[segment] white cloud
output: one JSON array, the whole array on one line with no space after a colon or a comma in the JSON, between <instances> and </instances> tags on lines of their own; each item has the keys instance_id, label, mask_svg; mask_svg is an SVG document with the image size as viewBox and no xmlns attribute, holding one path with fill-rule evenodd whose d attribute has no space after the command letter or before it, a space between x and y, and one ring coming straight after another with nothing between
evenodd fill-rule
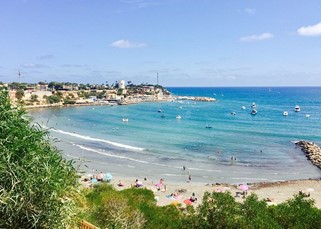
<instances>
[{"instance_id":1,"label":"white cloud","mask_svg":"<svg viewBox=\"0 0 321 229\"><path fill-rule=\"evenodd\" d=\"M315 25L309 26L304 26L298 29L297 31L299 35L306 36L320 36L321 34L321 22Z\"/></svg>"},{"instance_id":2,"label":"white cloud","mask_svg":"<svg viewBox=\"0 0 321 229\"><path fill-rule=\"evenodd\" d=\"M237 12L240 13L245 14L243 13L247 14L252 15L256 14L257 10L253 8L245 8L243 9L238 9Z\"/></svg>"},{"instance_id":3,"label":"white cloud","mask_svg":"<svg viewBox=\"0 0 321 229\"><path fill-rule=\"evenodd\" d=\"M118 48L142 48L147 46L148 45L144 43L130 42L131 41L120 39L122 40L118 40L110 44L110 46Z\"/></svg>"},{"instance_id":4,"label":"white cloud","mask_svg":"<svg viewBox=\"0 0 321 229\"><path fill-rule=\"evenodd\" d=\"M54 57L55 56L51 54L47 54L47 55L38 56L37 59L44 60L49 59L53 59Z\"/></svg>"},{"instance_id":5,"label":"white cloud","mask_svg":"<svg viewBox=\"0 0 321 229\"><path fill-rule=\"evenodd\" d=\"M265 33L257 35L253 35L242 37L239 39L244 42L258 41L271 39L275 36L273 34L269 33Z\"/></svg>"},{"instance_id":6,"label":"white cloud","mask_svg":"<svg viewBox=\"0 0 321 229\"><path fill-rule=\"evenodd\" d=\"M48 66L43 64L38 64L31 63L27 64L22 64L21 66L24 68L48 68Z\"/></svg>"},{"instance_id":7,"label":"white cloud","mask_svg":"<svg viewBox=\"0 0 321 229\"><path fill-rule=\"evenodd\" d=\"M256 13L256 9L250 8L246 8L245 7L244 12L250 14L255 14Z\"/></svg>"}]
</instances>

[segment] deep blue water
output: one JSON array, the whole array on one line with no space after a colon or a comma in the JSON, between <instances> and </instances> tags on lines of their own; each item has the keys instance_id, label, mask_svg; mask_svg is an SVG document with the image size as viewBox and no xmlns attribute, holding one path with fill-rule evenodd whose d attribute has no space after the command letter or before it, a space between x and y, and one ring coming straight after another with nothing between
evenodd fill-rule
<instances>
[{"instance_id":1,"label":"deep blue water","mask_svg":"<svg viewBox=\"0 0 321 229\"><path fill-rule=\"evenodd\" d=\"M177 179L185 179L185 174L181 173L180 168L185 165L196 180L202 182L228 182L278 180L320 177L321 172L307 161L301 151L296 148L292 141L305 140L321 143L321 88L286 87L278 88L168 88L174 95L204 96L216 98L217 102L195 102L191 101L152 103L146 103L124 106L75 107L54 109L44 109L30 112L37 122L48 127L52 127L51 134L59 139L59 146L72 158L83 158L91 169L97 167L123 175L133 175L137 176L147 174L157 176L166 176ZM252 103L256 103L257 115L250 115ZM296 105L301 107L301 112L293 112ZM289 115L283 117L283 111L288 111ZM128 118L128 123L122 122L122 118ZM231 157L237 157L236 162L231 161ZM180 120L176 119L177 114L181 116ZM207 124L213 128L205 128ZM230 115L233 111L237 115ZM240 108L245 105L245 110ZM162 113L157 112L161 108ZM166 117L162 118L163 113Z\"/></svg>"}]
</instances>

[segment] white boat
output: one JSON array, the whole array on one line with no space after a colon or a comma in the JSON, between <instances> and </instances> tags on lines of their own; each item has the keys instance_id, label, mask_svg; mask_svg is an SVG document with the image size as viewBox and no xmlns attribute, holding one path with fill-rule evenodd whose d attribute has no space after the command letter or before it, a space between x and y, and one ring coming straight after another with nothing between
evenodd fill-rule
<instances>
[{"instance_id":1,"label":"white boat","mask_svg":"<svg viewBox=\"0 0 321 229\"><path fill-rule=\"evenodd\" d=\"M157 111L160 113L163 111L160 109Z\"/></svg>"},{"instance_id":2,"label":"white boat","mask_svg":"<svg viewBox=\"0 0 321 229\"><path fill-rule=\"evenodd\" d=\"M231 112L230 114L234 116L236 115L236 112Z\"/></svg>"},{"instance_id":3,"label":"white boat","mask_svg":"<svg viewBox=\"0 0 321 229\"><path fill-rule=\"evenodd\" d=\"M283 116L288 116L288 112L286 111L284 111L283 114Z\"/></svg>"},{"instance_id":4,"label":"white boat","mask_svg":"<svg viewBox=\"0 0 321 229\"><path fill-rule=\"evenodd\" d=\"M251 106L254 110L256 107L256 105L254 101Z\"/></svg>"},{"instance_id":5,"label":"white boat","mask_svg":"<svg viewBox=\"0 0 321 229\"><path fill-rule=\"evenodd\" d=\"M298 105L296 105L294 109L296 113L297 112L300 112L300 106Z\"/></svg>"},{"instance_id":6,"label":"white boat","mask_svg":"<svg viewBox=\"0 0 321 229\"><path fill-rule=\"evenodd\" d=\"M244 110L247 108L244 106L242 106L241 109Z\"/></svg>"},{"instance_id":7,"label":"white boat","mask_svg":"<svg viewBox=\"0 0 321 229\"><path fill-rule=\"evenodd\" d=\"M253 109L251 112L252 115L256 115L257 114L257 110Z\"/></svg>"},{"instance_id":8,"label":"white boat","mask_svg":"<svg viewBox=\"0 0 321 229\"><path fill-rule=\"evenodd\" d=\"M123 118L122 121L124 122L128 122L128 118Z\"/></svg>"},{"instance_id":9,"label":"white boat","mask_svg":"<svg viewBox=\"0 0 321 229\"><path fill-rule=\"evenodd\" d=\"M176 119L181 119L181 117L182 116L178 115L177 114Z\"/></svg>"},{"instance_id":10,"label":"white boat","mask_svg":"<svg viewBox=\"0 0 321 229\"><path fill-rule=\"evenodd\" d=\"M306 114L305 118L306 116L306 118L310 118L310 114Z\"/></svg>"}]
</instances>

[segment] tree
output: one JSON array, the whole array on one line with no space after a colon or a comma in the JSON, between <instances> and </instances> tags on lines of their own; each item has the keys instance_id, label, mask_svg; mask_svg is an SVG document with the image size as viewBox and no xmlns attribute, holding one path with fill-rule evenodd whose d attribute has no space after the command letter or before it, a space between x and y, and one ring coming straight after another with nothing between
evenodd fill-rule
<instances>
[{"instance_id":1,"label":"tree","mask_svg":"<svg viewBox=\"0 0 321 229\"><path fill-rule=\"evenodd\" d=\"M15 97L19 100L21 100L24 96L24 90L20 89L18 89L15 94Z\"/></svg>"},{"instance_id":2,"label":"tree","mask_svg":"<svg viewBox=\"0 0 321 229\"><path fill-rule=\"evenodd\" d=\"M58 103L61 101L60 97L55 95L50 95L52 96L47 96L46 99L47 103L51 104Z\"/></svg>"},{"instance_id":3,"label":"tree","mask_svg":"<svg viewBox=\"0 0 321 229\"><path fill-rule=\"evenodd\" d=\"M37 102L38 100L38 95L34 94L32 94L30 98L30 101L33 102Z\"/></svg>"},{"instance_id":4,"label":"tree","mask_svg":"<svg viewBox=\"0 0 321 229\"><path fill-rule=\"evenodd\" d=\"M71 222L74 217L75 211L75 203L73 198L76 194L78 184L76 171L73 166L73 162L65 160L49 139L47 132L42 130L39 126L31 123L30 119L27 118L25 110L20 107L14 109L11 105L7 92L0 92L0 150L1 154L0 161L0 228L67 228L71 226Z\"/></svg>"}]
</instances>

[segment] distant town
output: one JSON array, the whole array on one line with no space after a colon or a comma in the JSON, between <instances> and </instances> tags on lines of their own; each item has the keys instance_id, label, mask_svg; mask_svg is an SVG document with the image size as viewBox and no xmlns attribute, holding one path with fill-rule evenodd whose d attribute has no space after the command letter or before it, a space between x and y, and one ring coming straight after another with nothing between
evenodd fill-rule
<instances>
[{"instance_id":1,"label":"distant town","mask_svg":"<svg viewBox=\"0 0 321 229\"><path fill-rule=\"evenodd\" d=\"M144 84L136 85L129 81L121 80L109 85L108 83L102 84L82 84L66 82L40 82L35 84L29 83L20 83L16 82L8 83L4 83L0 82L0 90L7 90L11 101L15 104L20 104L26 107L43 107L54 106L83 105L114 104L123 105L144 102L167 101L173 99L170 93L163 87L159 85Z\"/></svg>"}]
</instances>

